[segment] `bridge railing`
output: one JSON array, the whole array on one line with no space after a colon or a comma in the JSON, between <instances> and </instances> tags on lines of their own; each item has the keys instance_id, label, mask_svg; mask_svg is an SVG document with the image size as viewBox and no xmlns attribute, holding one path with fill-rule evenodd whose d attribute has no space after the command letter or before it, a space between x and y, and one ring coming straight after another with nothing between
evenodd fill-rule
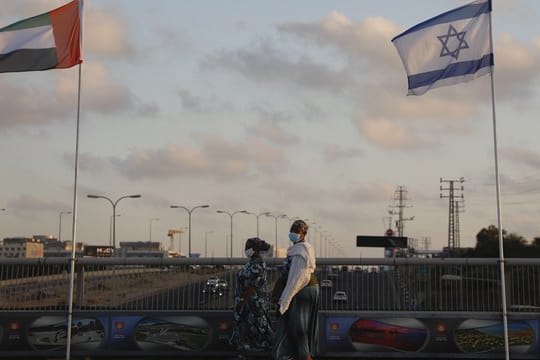
<instances>
[{"instance_id":1,"label":"bridge railing","mask_svg":"<svg viewBox=\"0 0 540 360\"><path fill-rule=\"evenodd\" d=\"M501 312L501 286L498 259L468 259L456 258L434 259L405 258L385 259L374 258L356 259L344 258L336 259L319 258L317 275L321 284L321 311L335 311L452 312ZM245 258L152 259L146 258L79 258L76 263L76 276L74 290L75 309L125 311L214 310L232 309L237 270L247 262ZM43 310L66 311L70 280L69 259L59 258L38 259L0 259L0 311ZM505 259L505 272L507 304L510 312L540 312L540 259ZM265 259L268 269L268 291L279 275L278 267L284 259ZM345 297L335 294L344 291Z\"/></svg>"}]
</instances>

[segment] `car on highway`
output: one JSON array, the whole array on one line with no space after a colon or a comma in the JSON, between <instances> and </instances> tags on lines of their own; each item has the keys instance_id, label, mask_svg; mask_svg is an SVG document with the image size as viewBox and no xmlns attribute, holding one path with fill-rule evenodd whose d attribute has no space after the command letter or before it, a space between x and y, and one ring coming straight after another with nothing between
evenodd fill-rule
<instances>
[{"instance_id":1,"label":"car on highway","mask_svg":"<svg viewBox=\"0 0 540 360\"><path fill-rule=\"evenodd\" d=\"M334 293L333 300L336 303L344 303L348 301L348 297L345 291L337 291Z\"/></svg>"},{"instance_id":2,"label":"car on highway","mask_svg":"<svg viewBox=\"0 0 540 360\"><path fill-rule=\"evenodd\" d=\"M228 282L226 280L222 279L218 279L216 286L222 290L223 291L228 291L229 287Z\"/></svg>"},{"instance_id":3,"label":"car on highway","mask_svg":"<svg viewBox=\"0 0 540 360\"><path fill-rule=\"evenodd\" d=\"M215 285L218 283L219 279L217 276L212 276L208 278L206 282L206 286Z\"/></svg>"},{"instance_id":4,"label":"car on highway","mask_svg":"<svg viewBox=\"0 0 540 360\"><path fill-rule=\"evenodd\" d=\"M203 289L202 288L202 293L206 295L218 296L219 297L224 295L224 292L216 283L214 284L205 285Z\"/></svg>"},{"instance_id":5,"label":"car on highway","mask_svg":"<svg viewBox=\"0 0 540 360\"><path fill-rule=\"evenodd\" d=\"M324 280L322 280L320 286L322 288L332 288L333 284L332 280L326 279Z\"/></svg>"}]
</instances>

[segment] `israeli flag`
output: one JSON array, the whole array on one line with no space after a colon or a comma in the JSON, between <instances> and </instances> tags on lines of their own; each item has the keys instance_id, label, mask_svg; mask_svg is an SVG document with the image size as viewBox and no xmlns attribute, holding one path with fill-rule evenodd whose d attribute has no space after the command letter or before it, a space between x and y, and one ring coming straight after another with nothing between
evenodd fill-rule
<instances>
[{"instance_id":1,"label":"israeli flag","mask_svg":"<svg viewBox=\"0 0 540 360\"><path fill-rule=\"evenodd\" d=\"M421 23L396 36L392 40L401 58L408 77L408 95L421 95L433 88L451 85L472 80L490 72L494 64L492 48L490 41L491 28L490 30L492 5L490 0L478 0L471 3L444 13Z\"/></svg>"}]
</instances>

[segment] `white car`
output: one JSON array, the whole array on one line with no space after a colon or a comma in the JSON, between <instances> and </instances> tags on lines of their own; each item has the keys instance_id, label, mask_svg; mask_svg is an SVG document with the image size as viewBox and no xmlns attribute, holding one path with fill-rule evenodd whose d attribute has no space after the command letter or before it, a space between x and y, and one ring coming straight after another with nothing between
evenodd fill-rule
<instances>
[{"instance_id":1,"label":"white car","mask_svg":"<svg viewBox=\"0 0 540 360\"><path fill-rule=\"evenodd\" d=\"M227 281L223 279L219 279L216 284L216 286L223 290L223 291L227 291L229 286Z\"/></svg>"},{"instance_id":2,"label":"white car","mask_svg":"<svg viewBox=\"0 0 540 360\"><path fill-rule=\"evenodd\" d=\"M212 276L207 279L206 284L208 286L212 285L216 285L218 283L219 279L218 277Z\"/></svg>"},{"instance_id":3,"label":"white car","mask_svg":"<svg viewBox=\"0 0 540 360\"><path fill-rule=\"evenodd\" d=\"M345 291L337 291L334 293L333 300L335 302L339 302L344 303L348 301L348 297Z\"/></svg>"},{"instance_id":4,"label":"white car","mask_svg":"<svg viewBox=\"0 0 540 360\"><path fill-rule=\"evenodd\" d=\"M320 286L322 288L332 288L333 284L332 280L324 279L326 280L322 280Z\"/></svg>"}]
</instances>

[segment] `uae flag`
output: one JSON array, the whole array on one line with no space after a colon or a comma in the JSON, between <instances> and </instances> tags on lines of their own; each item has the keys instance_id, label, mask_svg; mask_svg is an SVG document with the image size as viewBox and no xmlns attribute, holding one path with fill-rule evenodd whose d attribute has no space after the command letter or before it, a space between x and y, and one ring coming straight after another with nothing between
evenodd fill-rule
<instances>
[{"instance_id":1,"label":"uae flag","mask_svg":"<svg viewBox=\"0 0 540 360\"><path fill-rule=\"evenodd\" d=\"M46 13L16 22L0 29L0 73L7 72L39 71L57 68L69 68L82 62L80 48L81 16L82 0L75 0L63 6Z\"/></svg>"}]
</instances>

